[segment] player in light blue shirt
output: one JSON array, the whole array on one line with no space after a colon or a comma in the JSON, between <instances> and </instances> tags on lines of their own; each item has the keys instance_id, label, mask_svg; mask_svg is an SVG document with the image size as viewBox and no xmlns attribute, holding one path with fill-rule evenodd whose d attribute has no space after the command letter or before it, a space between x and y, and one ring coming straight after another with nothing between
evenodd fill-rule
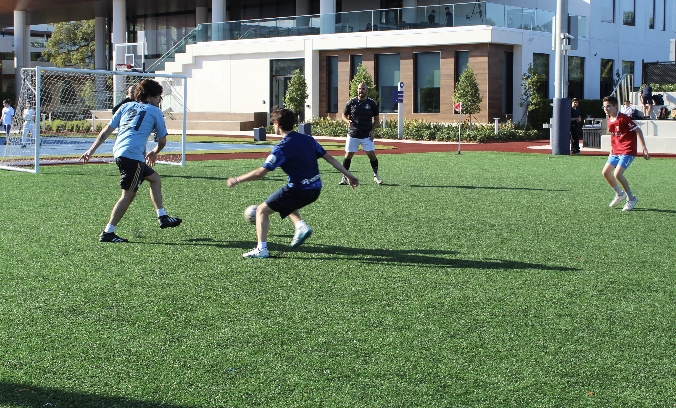
<instances>
[{"instance_id":1,"label":"player in light blue shirt","mask_svg":"<svg viewBox=\"0 0 676 408\"><path fill-rule=\"evenodd\" d=\"M301 219L299 209L317 200L322 187L317 159L322 158L343 174L353 188L357 186L359 182L347 169L328 153L324 149L312 136L304 135L293 131L295 116L293 112L287 109L275 110L271 115L271 120L274 125L276 134L284 136L280 142L273 149L271 153L261 167L238 177L228 178L227 183L228 187L233 187L241 182L257 180L279 167L288 175L288 183L274 193L264 202L258 205L256 213L256 225L258 245L251 251L242 255L246 258L268 258L267 239L269 228L269 216L277 212L282 218L289 217L295 226L295 233L290 246L294 248L302 244L311 235L313 230Z\"/></svg>"},{"instance_id":2,"label":"player in light blue shirt","mask_svg":"<svg viewBox=\"0 0 676 408\"><path fill-rule=\"evenodd\" d=\"M99 242L129 242L115 234L116 226L124 215L135 196L142 182L146 179L150 184L150 196L157 212L160 228L176 227L183 221L179 218L169 217L163 207L160 176L152 168L156 161L158 153L165 147L167 132L162 112L159 108L162 98L162 86L154 80L144 79L134 88L134 96L135 102L126 103L116 112L111 121L101 132L94 143L81 157L84 163L88 162L95 152L113 132L118 127L118 132L114 146L114 155L121 177L120 186L122 190L122 194L112 211L109 222L99 238ZM151 151L146 154L145 149L149 135L154 129L159 137L157 146Z\"/></svg>"}]
</instances>

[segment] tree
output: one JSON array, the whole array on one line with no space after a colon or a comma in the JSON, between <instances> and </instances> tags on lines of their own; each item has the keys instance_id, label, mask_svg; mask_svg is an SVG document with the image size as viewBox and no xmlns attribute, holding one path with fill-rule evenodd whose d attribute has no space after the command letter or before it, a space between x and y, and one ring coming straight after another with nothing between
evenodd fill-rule
<instances>
[{"instance_id":1,"label":"tree","mask_svg":"<svg viewBox=\"0 0 676 408\"><path fill-rule=\"evenodd\" d=\"M299 69L296 69L292 78L290 81L284 100L285 106L297 115L297 120L305 107L305 102L309 96L307 92L307 84L303 75Z\"/></svg>"},{"instance_id":2,"label":"tree","mask_svg":"<svg viewBox=\"0 0 676 408\"><path fill-rule=\"evenodd\" d=\"M64 23L57 23L53 25L54 29L51 38L47 41L46 50L42 51L42 56L56 66L62 68L73 64L80 65L84 68L94 68L95 64L95 27L94 20L86 20Z\"/></svg>"},{"instance_id":3,"label":"tree","mask_svg":"<svg viewBox=\"0 0 676 408\"><path fill-rule=\"evenodd\" d=\"M529 112L536 110L541 106L544 100L538 91L539 82L538 81L538 75L532 64L529 64L526 72L522 76L522 81L523 92L521 93L520 104L521 107L526 107L526 125L528 125L528 120Z\"/></svg>"},{"instance_id":4,"label":"tree","mask_svg":"<svg viewBox=\"0 0 676 408\"><path fill-rule=\"evenodd\" d=\"M367 68L363 64L359 64L356 72L353 78L350 82L350 90L349 97L352 98L359 96L357 91L359 83L364 83L367 87L368 91L366 96L379 104L379 96L374 84L372 77L368 72Z\"/></svg>"},{"instance_id":5,"label":"tree","mask_svg":"<svg viewBox=\"0 0 676 408\"><path fill-rule=\"evenodd\" d=\"M468 66L461 75L455 88L455 92L453 96L453 102L456 103L461 102L462 104L461 112L470 115L470 128L471 126L471 115L479 113L481 110L481 104L483 100L482 96L481 96L476 78L472 68Z\"/></svg>"}]
</instances>

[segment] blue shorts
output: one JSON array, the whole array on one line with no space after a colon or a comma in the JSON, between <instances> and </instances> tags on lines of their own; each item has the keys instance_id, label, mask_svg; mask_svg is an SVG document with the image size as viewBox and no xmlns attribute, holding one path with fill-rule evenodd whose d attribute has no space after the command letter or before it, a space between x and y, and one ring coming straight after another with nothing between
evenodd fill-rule
<instances>
[{"instance_id":1,"label":"blue shorts","mask_svg":"<svg viewBox=\"0 0 676 408\"><path fill-rule=\"evenodd\" d=\"M607 163L612 165L615 167L619 166L618 165L622 167L626 170L632 162L633 161L635 157L631 155L609 155L607 162Z\"/></svg>"},{"instance_id":2,"label":"blue shorts","mask_svg":"<svg viewBox=\"0 0 676 408\"><path fill-rule=\"evenodd\" d=\"M265 202L272 210L279 213L282 219L297 210L316 201L320 195L321 189L314 189L302 190L289 188L288 185L285 185L270 196Z\"/></svg>"}]
</instances>

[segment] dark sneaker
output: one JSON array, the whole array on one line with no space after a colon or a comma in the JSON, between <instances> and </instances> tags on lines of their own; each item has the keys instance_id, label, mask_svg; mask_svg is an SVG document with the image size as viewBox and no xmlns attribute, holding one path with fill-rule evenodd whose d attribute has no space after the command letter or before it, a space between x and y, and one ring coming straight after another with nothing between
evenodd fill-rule
<instances>
[{"instance_id":1,"label":"dark sneaker","mask_svg":"<svg viewBox=\"0 0 676 408\"><path fill-rule=\"evenodd\" d=\"M99 240L99 242L112 242L119 243L128 242L128 240L126 239L121 238L114 233L106 233L105 231L101 233Z\"/></svg>"},{"instance_id":2,"label":"dark sneaker","mask_svg":"<svg viewBox=\"0 0 676 408\"><path fill-rule=\"evenodd\" d=\"M167 215L166 215L159 217L158 220L161 229L175 227L181 224L182 220L183 219L170 217Z\"/></svg>"}]
</instances>

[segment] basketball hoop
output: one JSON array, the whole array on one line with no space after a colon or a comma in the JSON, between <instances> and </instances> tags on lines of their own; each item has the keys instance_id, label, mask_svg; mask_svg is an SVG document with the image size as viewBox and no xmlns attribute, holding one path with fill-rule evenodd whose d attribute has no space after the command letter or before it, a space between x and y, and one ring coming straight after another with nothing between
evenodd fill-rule
<instances>
[{"instance_id":1,"label":"basketball hoop","mask_svg":"<svg viewBox=\"0 0 676 408\"><path fill-rule=\"evenodd\" d=\"M131 64L116 64L116 70L119 71L127 71L131 70L132 66Z\"/></svg>"}]
</instances>

